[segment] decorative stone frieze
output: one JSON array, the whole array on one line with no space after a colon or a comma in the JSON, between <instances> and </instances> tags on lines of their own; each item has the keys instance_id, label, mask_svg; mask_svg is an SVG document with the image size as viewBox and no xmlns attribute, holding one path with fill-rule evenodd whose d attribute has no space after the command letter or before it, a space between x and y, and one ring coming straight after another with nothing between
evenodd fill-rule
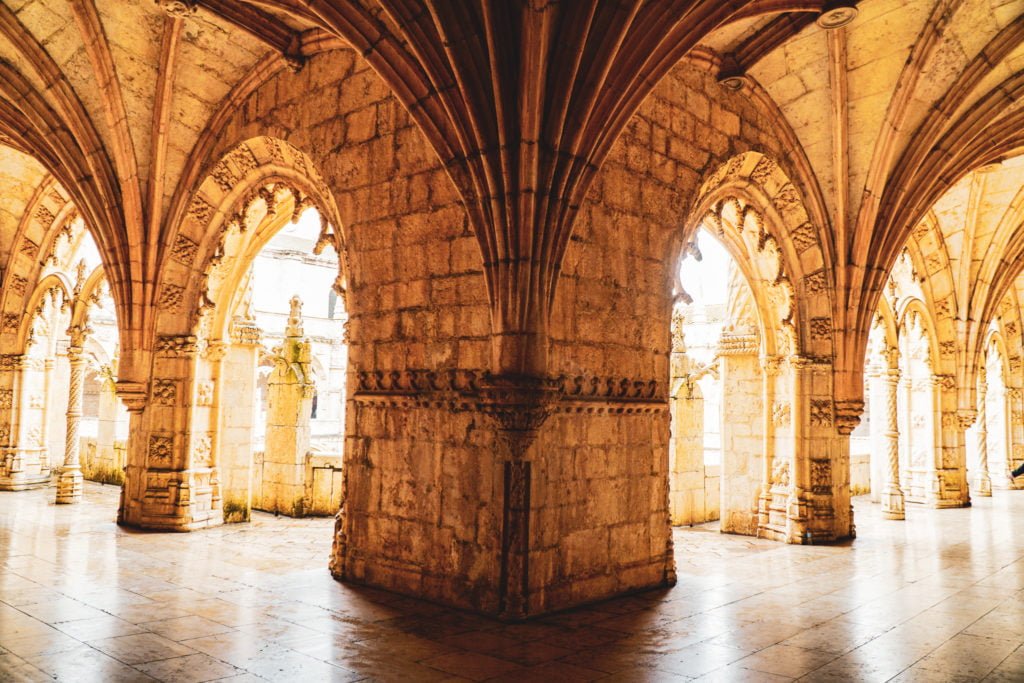
<instances>
[{"instance_id":1,"label":"decorative stone frieze","mask_svg":"<svg viewBox=\"0 0 1024 683\"><path fill-rule=\"evenodd\" d=\"M181 19L192 15L196 12L198 5L198 0L156 0L157 5L166 12L169 16Z\"/></svg>"},{"instance_id":2,"label":"decorative stone frieze","mask_svg":"<svg viewBox=\"0 0 1024 683\"><path fill-rule=\"evenodd\" d=\"M717 352L719 356L753 354L758 354L760 346L758 336L754 334L745 334L723 333L719 341Z\"/></svg>"},{"instance_id":3,"label":"decorative stone frieze","mask_svg":"<svg viewBox=\"0 0 1024 683\"><path fill-rule=\"evenodd\" d=\"M830 460L817 460L811 459L810 466L811 492L817 495L829 495L832 491L832 469Z\"/></svg>"},{"instance_id":4,"label":"decorative stone frieze","mask_svg":"<svg viewBox=\"0 0 1024 683\"><path fill-rule=\"evenodd\" d=\"M442 370L408 369L397 371L361 371L356 374L357 384L354 399L359 402L372 404L441 407L454 411L470 411L489 412L501 410L501 406L525 405L531 400L523 396L534 391L533 397L543 402L546 413L599 412L623 413L646 412L662 412L667 410L667 388L658 381L579 375L547 379L540 390L525 388L522 395L509 383L503 383L484 370L451 368ZM537 416L541 423L547 419Z\"/></svg>"},{"instance_id":5,"label":"decorative stone frieze","mask_svg":"<svg viewBox=\"0 0 1024 683\"><path fill-rule=\"evenodd\" d=\"M174 436L170 434L161 435L155 434L150 436L148 450L148 459L147 466L151 469L169 469L172 467L174 455Z\"/></svg>"},{"instance_id":6,"label":"decorative stone frieze","mask_svg":"<svg viewBox=\"0 0 1024 683\"><path fill-rule=\"evenodd\" d=\"M196 256L199 246L185 235L178 235L171 250L171 257L180 263L191 266Z\"/></svg>"},{"instance_id":7,"label":"decorative stone frieze","mask_svg":"<svg viewBox=\"0 0 1024 683\"><path fill-rule=\"evenodd\" d=\"M164 336L157 339L155 350L156 355L184 357L193 355L198 352L197 337L190 335L183 336Z\"/></svg>"}]
</instances>

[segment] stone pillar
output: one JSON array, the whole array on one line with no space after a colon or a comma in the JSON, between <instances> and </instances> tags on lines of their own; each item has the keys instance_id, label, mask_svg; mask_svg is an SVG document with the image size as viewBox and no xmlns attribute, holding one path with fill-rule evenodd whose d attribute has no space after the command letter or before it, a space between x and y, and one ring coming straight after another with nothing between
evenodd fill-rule
<instances>
[{"instance_id":1,"label":"stone pillar","mask_svg":"<svg viewBox=\"0 0 1024 683\"><path fill-rule=\"evenodd\" d=\"M758 536L766 536L771 520L772 496L775 443L775 418L774 414L775 396L775 383L780 371L780 358L765 356L760 359L762 378L762 485L758 503Z\"/></svg>"},{"instance_id":2,"label":"stone pillar","mask_svg":"<svg viewBox=\"0 0 1024 683\"><path fill-rule=\"evenodd\" d=\"M787 522L786 541L795 544L804 543L807 536L810 507L809 493L810 479L807 445L810 410L807 387L808 362L799 356L791 356L789 360L791 375L791 414L793 449L790 465L790 489L787 504Z\"/></svg>"},{"instance_id":3,"label":"stone pillar","mask_svg":"<svg viewBox=\"0 0 1024 683\"><path fill-rule=\"evenodd\" d=\"M119 415L121 409L116 392L116 387L109 368L105 368L102 374L99 404L96 449L96 461L92 466L95 471L105 477L123 476L124 462L119 461L117 454L117 427Z\"/></svg>"},{"instance_id":4,"label":"stone pillar","mask_svg":"<svg viewBox=\"0 0 1024 683\"><path fill-rule=\"evenodd\" d=\"M760 498L764 491L764 411L763 398L764 384L758 352L758 340L756 336L723 333L719 346L723 402L721 421L722 448L720 518L722 532L749 535L757 535Z\"/></svg>"},{"instance_id":5,"label":"stone pillar","mask_svg":"<svg viewBox=\"0 0 1024 683\"><path fill-rule=\"evenodd\" d=\"M268 408L262 481L262 498L252 504L258 509L302 517L305 513L305 463L310 443L310 423L311 405L314 388L310 373L311 349L309 341L304 339L301 312L301 300L296 296L291 298L291 311L285 336L281 346L274 349L273 356L275 366L268 380Z\"/></svg>"},{"instance_id":6,"label":"stone pillar","mask_svg":"<svg viewBox=\"0 0 1024 683\"><path fill-rule=\"evenodd\" d=\"M195 395L200 362L207 364L211 361L197 357L206 352L193 335L162 335L157 338L153 352L152 379L146 383L121 379L117 382L118 392L131 414L125 481L118 521L124 525L157 530L188 531L223 524L219 483L216 478L216 468L211 466L213 425L209 421L210 408L198 404Z\"/></svg>"},{"instance_id":7,"label":"stone pillar","mask_svg":"<svg viewBox=\"0 0 1024 683\"><path fill-rule=\"evenodd\" d=\"M978 470L975 476L975 495L986 497L992 497L992 481L989 473L988 458L987 392L988 388L986 368L980 367L978 374L977 403L978 409L976 427Z\"/></svg>"},{"instance_id":8,"label":"stone pillar","mask_svg":"<svg viewBox=\"0 0 1024 683\"><path fill-rule=\"evenodd\" d=\"M672 415L672 461L670 471L670 508L673 525L683 525L707 522L703 436L704 414L704 401L698 385L687 377L675 378L678 383L670 400Z\"/></svg>"},{"instance_id":9,"label":"stone pillar","mask_svg":"<svg viewBox=\"0 0 1024 683\"><path fill-rule=\"evenodd\" d=\"M216 461L220 476L225 522L249 521L253 501L253 428L257 414L257 370L261 340L261 331L254 321L237 319L232 322L231 341L219 363L216 373L215 387L207 385L201 387L202 400L211 400L216 404L218 415L217 454ZM205 396L212 391L216 398Z\"/></svg>"},{"instance_id":10,"label":"stone pillar","mask_svg":"<svg viewBox=\"0 0 1024 683\"><path fill-rule=\"evenodd\" d=\"M883 380L872 385L881 388L884 405L884 410L877 414L882 425L881 433L883 449L879 452L884 454L886 467L886 480L881 494L882 514L885 519L898 520L905 519L904 497L900 482L899 433L897 407L897 392L900 385L900 370L891 363L889 368L881 374Z\"/></svg>"},{"instance_id":11,"label":"stone pillar","mask_svg":"<svg viewBox=\"0 0 1024 683\"><path fill-rule=\"evenodd\" d=\"M0 490L23 490L48 486L50 482L51 470L46 448L42 419L42 401L34 399L28 388L41 386L43 381L44 360L27 355L3 356L3 381L0 387L0 412L3 416L0 437L5 442L0 462Z\"/></svg>"},{"instance_id":12,"label":"stone pillar","mask_svg":"<svg viewBox=\"0 0 1024 683\"><path fill-rule=\"evenodd\" d=\"M80 463L80 442L79 433L82 411L84 384L84 374L86 362L82 355L82 344L85 331L72 331L72 344L68 349L68 357L70 369L69 390L64 463L58 474L56 500L57 504L67 504L79 502L82 497L83 480Z\"/></svg>"},{"instance_id":13,"label":"stone pillar","mask_svg":"<svg viewBox=\"0 0 1024 683\"><path fill-rule=\"evenodd\" d=\"M686 525L708 521L705 481L704 448L704 402L700 389L692 374L683 336L683 317L677 313L673 318L672 337L670 402L671 418L669 505L673 525Z\"/></svg>"}]
</instances>

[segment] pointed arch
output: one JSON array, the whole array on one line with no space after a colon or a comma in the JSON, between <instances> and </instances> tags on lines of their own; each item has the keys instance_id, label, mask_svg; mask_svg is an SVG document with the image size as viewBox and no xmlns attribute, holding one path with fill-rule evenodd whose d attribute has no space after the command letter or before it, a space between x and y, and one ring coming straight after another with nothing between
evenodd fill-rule
<instances>
[{"instance_id":1,"label":"pointed arch","mask_svg":"<svg viewBox=\"0 0 1024 683\"><path fill-rule=\"evenodd\" d=\"M296 219L308 206L317 206L322 218L321 242L332 244L340 258L338 289L343 293L347 291L348 271L345 246L346 240L332 193L307 155L289 143L279 139L262 136L241 142L220 158L196 188L173 235L171 247L166 250L158 292L161 307L156 316L154 335L195 335L202 315L210 306L209 277L213 266L222 267L224 242L230 231L240 234L249 230L249 212L255 205L279 227L287 219ZM245 254L232 254L229 258L253 256L277 229L265 230L259 229L260 237L244 248ZM275 220L271 215L281 211Z\"/></svg>"},{"instance_id":2,"label":"pointed arch","mask_svg":"<svg viewBox=\"0 0 1024 683\"><path fill-rule=\"evenodd\" d=\"M785 329L792 342L776 344L780 353L802 353L829 359L834 357L832 285L835 281L831 261L826 259L821 238L821 228L812 223L799 191L774 160L758 152L746 152L732 158L712 172L703 183L686 224L694 229L703 221L722 237L731 229L731 251L751 284L763 282L781 304L774 320L768 321L768 329ZM671 255L677 263L692 238L692 232L682 232L674 239ZM736 237L745 231L749 236L742 242ZM761 312L768 314L762 300Z\"/></svg>"}]
</instances>

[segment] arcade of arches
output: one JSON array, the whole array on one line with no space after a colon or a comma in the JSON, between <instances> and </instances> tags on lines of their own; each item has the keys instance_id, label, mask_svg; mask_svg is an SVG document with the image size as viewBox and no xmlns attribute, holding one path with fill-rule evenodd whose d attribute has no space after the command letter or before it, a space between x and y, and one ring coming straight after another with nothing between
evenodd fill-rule
<instances>
[{"instance_id":1,"label":"arcade of arches","mask_svg":"<svg viewBox=\"0 0 1024 683\"><path fill-rule=\"evenodd\" d=\"M190 531L248 521L257 509L287 516L335 515L329 570L337 578L514 621L677 581L673 526L719 521L721 531L803 546L849 541L864 514L913 525L914 509L967 507L980 496L1017 496L1011 471L1024 463L1024 4L1017 0L436 2L432 0L0 0L0 501L47 485L60 504L82 501L84 478L122 486L116 521L131 530Z\"/></svg>"}]
</instances>

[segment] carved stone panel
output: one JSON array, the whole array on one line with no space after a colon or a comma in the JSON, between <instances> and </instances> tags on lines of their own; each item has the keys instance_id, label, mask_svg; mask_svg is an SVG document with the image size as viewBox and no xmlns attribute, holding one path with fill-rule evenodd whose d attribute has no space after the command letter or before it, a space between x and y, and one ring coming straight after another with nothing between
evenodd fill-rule
<instances>
[{"instance_id":1,"label":"carved stone panel","mask_svg":"<svg viewBox=\"0 0 1024 683\"><path fill-rule=\"evenodd\" d=\"M153 468L168 469L172 466L174 447L174 439L173 435L151 435L149 440L148 457L148 465Z\"/></svg>"},{"instance_id":2,"label":"carved stone panel","mask_svg":"<svg viewBox=\"0 0 1024 683\"><path fill-rule=\"evenodd\" d=\"M833 422L833 408L832 401L828 400L810 400L810 422L812 425L828 427L832 426Z\"/></svg>"}]
</instances>

